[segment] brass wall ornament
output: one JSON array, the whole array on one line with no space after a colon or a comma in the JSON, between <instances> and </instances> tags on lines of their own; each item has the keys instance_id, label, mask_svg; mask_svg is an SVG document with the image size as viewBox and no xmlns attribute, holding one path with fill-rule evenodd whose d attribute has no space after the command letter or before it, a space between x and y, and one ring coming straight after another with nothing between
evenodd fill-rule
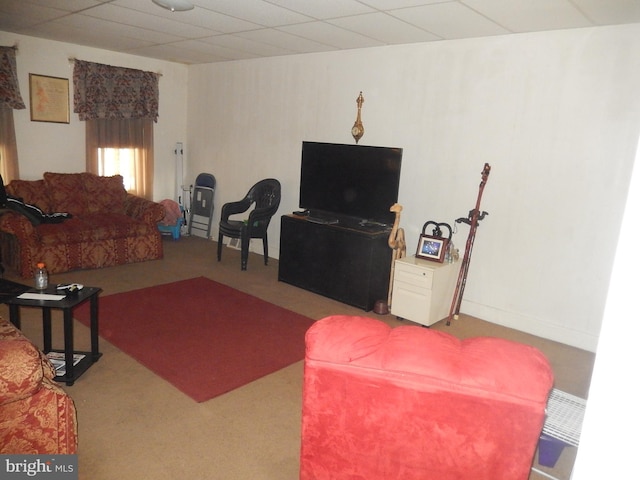
<instances>
[{"instance_id":1,"label":"brass wall ornament","mask_svg":"<svg viewBox=\"0 0 640 480\"><path fill-rule=\"evenodd\" d=\"M356 101L357 105L357 117L355 122L352 128L351 133L355 140L357 144L360 139L364 134L364 128L361 119L361 114L362 104L364 103L364 99L361 91Z\"/></svg>"}]
</instances>

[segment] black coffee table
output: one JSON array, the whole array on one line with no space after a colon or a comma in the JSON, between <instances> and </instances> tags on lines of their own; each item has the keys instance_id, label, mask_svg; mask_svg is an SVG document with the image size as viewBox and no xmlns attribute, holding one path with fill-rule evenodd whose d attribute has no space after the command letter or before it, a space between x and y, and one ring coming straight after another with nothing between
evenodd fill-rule
<instances>
[{"instance_id":1,"label":"black coffee table","mask_svg":"<svg viewBox=\"0 0 640 480\"><path fill-rule=\"evenodd\" d=\"M23 299L16 296L4 302L9 305L10 320L17 328L21 328L20 307L33 307L42 309L44 354L55 352L64 354L65 368L65 374L56 376L55 380L71 385L94 363L103 355L99 351L98 328L98 296L101 291L100 287L84 287L76 294L68 295L62 300ZM73 319L72 310L86 301L90 301L90 326L91 352L74 351ZM52 350L51 321L51 311L55 309L62 310L64 322L64 350ZM50 286L45 292L39 292L34 289L28 289L27 293L36 293L59 294L61 291L56 291L55 286ZM81 360L74 365L74 355L84 355Z\"/></svg>"},{"instance_id":2,"label":"black coffee table","mask_svg":"<svg viewBox=\"0 0 640 480\"><path fill-rule=\"evenodd\" d=\"M19 283L15 282L2 278L0 278L0 303L6 303L11 299L31 289L32 287Z\"/></svg>"}]
</instances>

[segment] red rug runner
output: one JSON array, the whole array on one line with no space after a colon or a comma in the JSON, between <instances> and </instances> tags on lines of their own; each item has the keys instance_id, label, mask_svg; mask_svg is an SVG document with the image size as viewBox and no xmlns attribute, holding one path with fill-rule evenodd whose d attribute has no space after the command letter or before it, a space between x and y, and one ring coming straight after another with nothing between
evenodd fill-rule
<instances>
[{"instance_id":1,"label":"red rug runner","mask_svg":"<svg viewBox=\"0 0 640 480\"><path fill-rule=\"evenodd\" d=\"M232 390L303 359L305 351L304 336L307 329L313 324L313 320L206 278L199 277L192 279L101 297L99 301L99 332L101 336L198 402L202 402ZM74 310L74 317L88 326L89 317L88 303ZM107 356L100 361L109 361Z\"/></svg>"}]
</instances>

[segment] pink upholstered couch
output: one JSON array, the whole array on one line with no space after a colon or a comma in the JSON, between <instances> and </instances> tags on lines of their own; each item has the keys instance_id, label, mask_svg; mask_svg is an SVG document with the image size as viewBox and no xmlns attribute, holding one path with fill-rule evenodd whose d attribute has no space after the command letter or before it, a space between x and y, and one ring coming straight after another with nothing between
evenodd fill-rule
<instances>
[{"instance_id":1,"label":"pink upholstered couch","mask_svg":"<svg viewBox=\"0 0 640 480\"><path fill-rule=\"evenodd\" d=\"M0 317L0 454L72 454L77 452L77 422L74 401L53 381L54 375L53 368L44 355L10 323Z\"/></svg>"},{"instance_id":2,"label":"pink upholstered couch","mask_svg":"<svg viewBox=\"0 0 640 480\"><path fill-rule=\"evenodd\" d=\"M379 320L362 317L332 316L316 322L307 332L303 400L300 480L528 480L539 436L544 422L546 401L554 380L547 359L533 347L495 338L475 338L462 341L446 333L417 326L401 326L393 329Z\"/></svg>"},{"instance_id":3,"label":"pink upholstered couch","mask_svg":"<svg viewBox=\"0 0 640 480\"><path fill-rule=\"evenodd\" d=\"M163 252L161 235L156 224L164 218L165 211L163 205L126 193L121 175L102 177L87 173L45 173L43 179L31 181L15 180L6 185L7 193L37 207L46 213L61 212L72 214L72 218L56 224L44 223L35 225L25 216L13 211L3 214L0 218L0 230L2 234L2 261L24 278L32 278L36 263L44 261L50 274L80 269L98 268L162 258Z\"/></svg>"}]
</instances>

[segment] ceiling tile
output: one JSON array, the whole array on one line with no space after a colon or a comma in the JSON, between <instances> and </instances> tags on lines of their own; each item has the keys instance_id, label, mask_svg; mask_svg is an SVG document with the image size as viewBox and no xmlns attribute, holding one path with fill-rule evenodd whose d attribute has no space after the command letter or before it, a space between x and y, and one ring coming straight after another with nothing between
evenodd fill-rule
<instances>
[{"instance_id":1,"label":"ceiling tile","mask_svg":"<svg viewBox=\"0 0 640 480\"><path fill-rule=\"evenodd\" d=\"M108 2L112 0L67 0L63 1L57 0L20 0L25 4L29 4L35 6L49 7L71 12L75 12L90 8L105 2Z\"/></svg>"},{"instance_id":2,"label":"ceiling tile","mask_svg":"<svg viewBox=\"0 0 640 480\"><path fill-rule=\"evenodd\" d=\"M305 38L282 31L278 29L262 29L253 31L238 33L238 36L258 42L262 42L288 50L292 52L300 53L305 52L318 52L327 50L327 46Z\"/></svg>"},{"instance_id":3,"label":"ceiling tile","mask_svg":"<svg viewBox=\"0 0 640 480\"><path fill-rule=\"evenodd\" d=\"M461 0L464 4L512 32L525 32L545 30L583 27L591 25L589 21L569 0L510 0L506 3L502 0Z\"/></svg>"},{"instance_id":4,"label":"ceiling tile","mask_svg":"<svg viewBox=\"0 0 640 480\"><path fill-rule=\"evenodd\" d=\"M262 0L191 0L193 4L210 10L264 26L272 27L291 24L301 22L309 21L311 18Z\"/></svg>"},{"instance_id":5,"label":"ceiling tile","mask_svg":"<svg viewBox=\"0 0 640 480\"><path fill-rule=\"evenodd\" d=\"M320 1L298 0L270 0L270 2L293 11L318 19L327 19L360 14L373 12L374 9L363 4L362 2L354 0L324 0Z\"/></svg>"},{"instance_id":6,"label":"ceiling tile","mask_svg":"<svg viewBox=\"0 0 640 480\"><path fill-rule=\"evenodd\" d=\"M256 55L238 50L231 49L215 43L215 37L211 37L207 39L188 40L177 42L170 44L174 47L192 51L203 54L212 55L224 60L237 59L243 59L256 58Z\"/></svg>"},{"instance_id":7,"label":"ceiling tile","mask_svg":"<svg viewBox=\"0 0 640 480\"><path fill-rule=\"evenodd\" d=\"M67 24L51 22L46 25L46 27L39 28L35 31L26 30L25 35L39 36L46 35L44 38L74 44L84 45L109 50L126 52L133 48L150 45L151 42L137 38L132 38L125 36L115 36L111 34L84 28L78 28Z\"/></svg>"},{"instance_id":8,"label":"ceiling tile","mask_svg":"<svg viewBox=\"0 0 640 480\"><path fill-rule=\"evenodd\" d=\"M65 11L60 9L34 5L26 3L21 0L2 0L0 3L0 24L6 24L10 25L14 22L21 27L28 25L34 25L61 17L67 15Z\"/></svg>"},{"instance_id":9,"label":"ceiling tile","mask_svg":"<svg viewBox=\"0 0 640 480\"><path fill-rule=\"evenodd\" d=\"M112 5L123 7L161 17L174 21L215 31L225 33L264 28L260 25L219 13L202 7L196 6L192 10L180 12L172 12L157 6L149 0L114 0Z\"/></svg>"},{"instance_id":10,"label":"ceiling tile","mask_svg":"<svg viewBox=\"0 0 640 480\"><path fill-rule=\"evenodd\" d=\"M496 35L509 33L506 29L467 7L456 2L449 2L395 10L391 10L390 14L445 39L454 39Z\"/></svg>"},{"instance_id":11,"label":"ceiling tile","mask_svg":"<svg viewBox=\"0 0 640 480\"><path fill-rule=\"evenodd\" d=\"M438 40L441 38L426 31L397 18L383 13L373 13L369 14L345 17L326 21L329 23L371 38L375 38L387 44L396 44L422 42Z\"/></svg>"},{"instance_id":12,"label":"ceiling tile","mask_svg":"<svg viewBox=\"0 0 640 480\"><path fill-rule=\"evenodd\" d=\"M191 64L219 62L228 60L227 58L216 55L216 52L207 53L187 48L182 48L178 45L172 45L154 46L150 46L132 50L130 53L142 56L147 56L172 62Z\"/></svg>"},{"instance_id":13,"label":"ceiling tile","mask_svg":"<svg viewBox=\"0 0 640 480\"><path fill-rule=\"evenodd\" d=\"M370 38L364 36L324 22L317 21L308 23L281 27L278 29L295 35L309 39L315 42L331 46L340 49L364 48L368 47L385 45L381 41Z\"/></svg>"},{"instance_id":14,"label":"ceiling tile","mask_svg":"<svg viewBox=\"0 0 640 480\"><path fill-rule=\"evenodd\" d=\"M419 6L440 3L447 1L458 1L456 0L361 0L361 2L376 9L381 10L388 10Z\"/></svg>"},{"instance_id":15,"label":"ceiling tile","mask_svg":"<svg viewBox=\"0 0 640 480\"><path fill-rule=\"evenodd\" d=\"M287 55L297 53L291 50L285 49L256 41L251 39L242 37L243 33L239 33L235 35L226 34L204 39L208 43L214 43L217 45L223 46L231 50L236 50L251 54L257 57L268 56L274 56Z\"/></svg>"},{"instance_id":16,"label":"ceiling tile","mask_svg":"<svg viewBox=\"0 0 640 480\"><path fill-rule=\"evenodd\" d=\"M145 13L130 9L109 4L90 9L83 13L91 17L112 22L164 33L186 38L194 38L206 36L219 32L179 22L162 17Z\"/></svg>"},{"instance_id":17,"label":"ceiling tile","mask_svg":"<svg viewBox=\"0 0 640 480\"><path fill-rule=\"evenodd\" d=\"M636 0L573 0L573 3L581 10L597 25L635 23L640 23L640 1Z\"/></svg>"},{"instance_id":18,"label":"ceiling tile","mask_svg":"<svg viewBox=\"0 0 640 480\"><path fill-rule=\"evenodd\" d=\"M106 38L118 36L141 39L148 43L166 43L184 39L181 37L154 30L144 29L129 25L122 24L83 15L77 15L73 16L65 17L55 21L56 23L86 30L90 33L96 35L102 35Z\"/></svg>"}]
</instances>

